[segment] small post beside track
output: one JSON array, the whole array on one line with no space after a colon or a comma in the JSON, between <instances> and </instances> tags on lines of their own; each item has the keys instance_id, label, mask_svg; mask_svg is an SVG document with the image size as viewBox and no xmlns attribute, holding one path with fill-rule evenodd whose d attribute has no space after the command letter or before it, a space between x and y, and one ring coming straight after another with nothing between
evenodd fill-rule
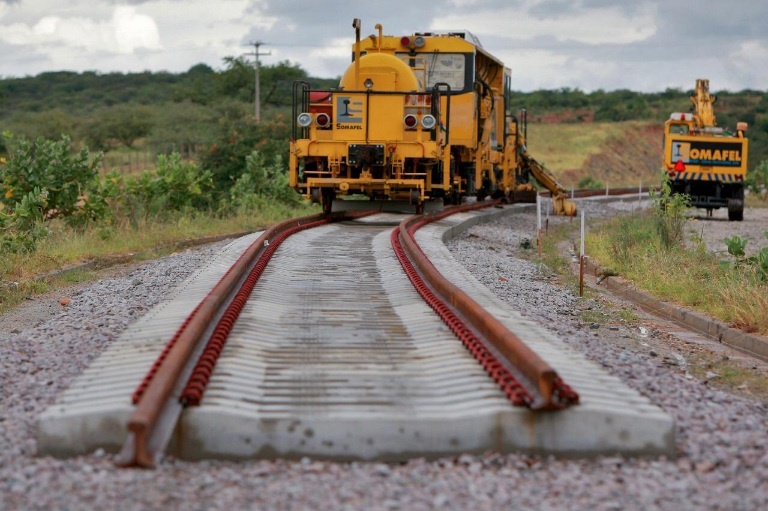
<instances>
[{"instance_id":1,"label":"small post beside track","mask_svg":"<svg viewBox=\"0 0 768 511\"><path fill-rule=\"evenodd\" d=\"M584 262L585 254L584 256L585 248L585 213L582 209L581 220L581 230L580 249L579 264L580 268L579 273L579 296L583 298L584 286L584 272L585 260Z\"/></svg>"},{"instance_id":2,"label":"small post beside track","mask_svg":"<svg viewBox=\"0 0 768 511\"><path fill-rule=\"evenodd\" d=\"M542 231L541 208L541 197L539 193L537 193L536 196L537 220L537 237L538 255L541 256L542 254Z\"/></svg>"}]
</instances>

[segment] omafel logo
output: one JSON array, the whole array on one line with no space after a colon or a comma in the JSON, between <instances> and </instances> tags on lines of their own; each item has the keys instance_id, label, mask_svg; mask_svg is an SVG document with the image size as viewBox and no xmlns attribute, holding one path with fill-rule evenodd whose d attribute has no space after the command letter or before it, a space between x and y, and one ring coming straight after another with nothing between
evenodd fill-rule
<instances>
[{"instance_id":1,"label":"omafel logo","mask_svg":"<svg viewBox=\"0 0 768 511\"><path fill-rule=\"evenodd\" d=\"M363 118L362 114L363 110L363 104L362 100L357 100L347 96L340 96L337 98L336 111L336 122L342 124L362 124Z\"/></svg>"}]
</instances>

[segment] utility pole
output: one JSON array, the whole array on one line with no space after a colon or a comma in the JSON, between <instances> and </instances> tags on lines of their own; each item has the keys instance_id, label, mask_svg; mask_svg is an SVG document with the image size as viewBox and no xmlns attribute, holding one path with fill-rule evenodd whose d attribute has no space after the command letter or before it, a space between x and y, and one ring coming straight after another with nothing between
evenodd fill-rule
<instances>
[{"instance_id":1,"label":"utility pole","mask_svg":"<svg viewBox=\"0 0 768 511\"><path fill-rule=\"evenodd\" d=\"M260 53L259 49L261 45L268 44L261 41L258 41L249 43L255 47L254 53L250 53L246 54L255 56L255 119L258 124L260 121L260 67L259 56L267 56L271 55L271 52L264 53Z\"/></svg>"}]
</instances>

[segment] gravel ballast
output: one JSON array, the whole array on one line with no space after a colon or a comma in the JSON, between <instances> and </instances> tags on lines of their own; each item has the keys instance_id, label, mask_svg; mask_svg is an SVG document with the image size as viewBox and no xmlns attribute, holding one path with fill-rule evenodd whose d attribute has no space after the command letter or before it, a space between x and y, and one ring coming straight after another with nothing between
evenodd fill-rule
<instances>
[{"instance_id":1,"label":"gravel ballast","mask_svg":"<svg viewBox=\"0 0 768 511\"><path fill-rule=\"evenodd\" d=\"M136 267L120 269L98 282L49 294L0 317L0 511L20 509L200 509L311 509L315 510L394 509L691 510L768 510L768 407L757 400L715 389L687 373L687 344L648 317L637 323L614 322L586 323L576 311L605 314L618 307L605 299L580 299L562 288L546 268L519 257L525 240L535 240L535 215L521 212L496 223L475 226L448 244L456 259L511 306L538 320L584 356L604 366L676 419L677 455L672 459L603 457L587 461L489 453L431 460L416 459L404 464L322 462L305 458L300 461L186 462L168 458L154 471L115 468L110 455L100 450L86 456L63 460L36 456L35 427L37 415L53 402L58 394L131 323L161 300L167 291L218 252L222 243L180 253ZM749 209L743 223L696 220L695 224L712 250L723 250L722 238L743 232L758 247L766 219L751 222ZM637 204L583 204L589 217L615 214Z\"/></svg>"}]
</instances>

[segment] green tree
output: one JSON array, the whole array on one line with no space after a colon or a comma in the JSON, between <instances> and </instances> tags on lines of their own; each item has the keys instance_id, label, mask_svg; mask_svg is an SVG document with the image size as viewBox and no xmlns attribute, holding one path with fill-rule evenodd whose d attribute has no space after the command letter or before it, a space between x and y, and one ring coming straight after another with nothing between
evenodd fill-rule
<instances>
[{"instance_id":1,"label":"green tree","mask_svg":"<svg viewBox=\"0 0 768 511\"><path fill-rule=\"evenodd\" d=\"M209 105L216 97L216 90L217 74L212 68L205 64L197 64L189 69L186 73L181 76L180 83L174 87L174 92L173 97L175 102L190 102L201 105Z\"/></svg>"},{"instance_id":2,"label":"green tree","mask_svg":"<svg viewBox=\"0 0 768 511\"><path fill-rule=\"evenodd\" d=\"M215 192L227 194L229 189L246 170L246 159L254 150L258 151L266 161L275 161L275 157L285 158L288 153L289 125L285 118L280 115L257 123L251 118L232 120L221 124L212 144L207 147L200 158L202 168L212 173Z\"/></svg>"},{"instance_id":3,"label":"green tree","mask_svg":"<svg viewBox=\"0 0 768 511\"><path fill-rule=\"evenodd\" d=\"M216 91L218 95L237 99L241 101L250 101L254 96L254 92L255 72L253 66L249 63L245 57L230 57L224 57L225 69L218 75L216 83Z\"/></svg>"},{"instance_id":4,"label":"green tree","mask_svg":"<svg viewBox=\"0 0 768 511\"><path fill-rule=\"evenodd\" d=\"M281 106L290 106L292 101L292 85L294 81L308 78L306 72L297 64L292 64L287 61L282 61L277 64L272 66L264 66L260 72L262 88L261 100L264 105Z\"/></svg>"},{"instance_id":5,"label":"green tree","mask_svg":"<svg viewBox=\"0 0 768 511\"><path fill-rule=\"evenodd\" d=\"M216 121L219 117L218 113L214 108L188 100L183 102L168 104L157 112L155 116L155 124L148 139L152 147L159 153L168 153L176 151L186 157L191 157L197 154L197 149L212 139L216 126Z\"/></svg>"},{"instance_id":6,"label":"green tree","mask_svg":"<svg viewBox=\"0 0 768 511\"><path fill-rule=\"evenodd\" d=\"M81 133L88 145L103 151L108 151L121 145L131 148L137 139L147 136L154 125L154 116L153 109L144 105L128 104L123 104L112 107L102 108L93 113L89 121L84 125Z\"/></svg>"}]
</instances>

